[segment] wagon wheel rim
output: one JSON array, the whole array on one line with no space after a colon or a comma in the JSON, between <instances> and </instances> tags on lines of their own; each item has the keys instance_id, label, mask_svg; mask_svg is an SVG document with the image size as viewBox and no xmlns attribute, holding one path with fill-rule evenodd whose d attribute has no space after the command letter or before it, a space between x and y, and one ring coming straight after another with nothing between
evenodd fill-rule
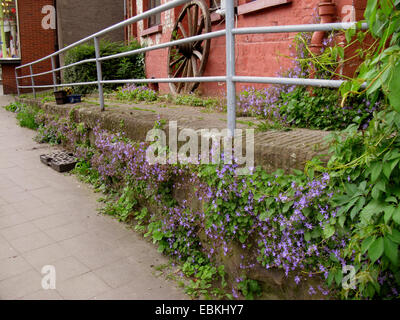
<instances>
[{"instance_id":1,"label":"wagon wheel rim","mask_svg":"<svg viewBox=\"0 0 400 320\"><path fill-rule=\"evenodd\" d=\"M168 51L168 77L173 78L198 77L202 76L205 70L208 59L211 39L202 40L170 47ZM209 11L207 6L203 0L193 0L184 6L176 20L171 37L171 41L181 39L200 34L211 32L211 21ZM177 83L169 83L170 89L173 94L190 93L197 89L200 83L198 82L181 82Z\"/></svg>"}]
</instances>

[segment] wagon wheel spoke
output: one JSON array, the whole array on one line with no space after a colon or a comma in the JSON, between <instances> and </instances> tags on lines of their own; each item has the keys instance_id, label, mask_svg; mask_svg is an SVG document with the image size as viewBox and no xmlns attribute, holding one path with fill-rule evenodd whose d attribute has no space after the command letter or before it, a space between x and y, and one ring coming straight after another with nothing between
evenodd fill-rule
<instances>
[{"instance_id":1,"label":"wagon wheel spoke","mask_svg":"<svg viewBox=\"0 0 400 320\"><path fill-rule=\"evenodd\" d=\"M181 71L182 71L185 66L185 62L181 64L176 70L173 76L173 78L176 78Z\"/></svg>"},{"instance_id":2,"label":"wagon wheel spoke","mask_svg":"<svg viewBox=\"0 0 400 320\"><path fill-rule=\"evenodd\" d=\"M191 59L191 63L193 72L193 76L196 77L197 77L198 71L197 61L196 60L194 56L192 56Z\"/></svg>"},{"instance_id":3,"label":"wagon wheel spoke","mask_svg":"<svg viewBox=\"0 0 400 320\"><path fill-rule=\"evenodd\" d=\"M201 35L204 28L204 19L202 18L195 34L196 35ZM195 41L193 45L195 47L196 47L204 40L199 40L201 41Z\"/></svg>"},{"instance_id":4,"label":"wagon wheel spoke","mask_svg":"<svg viewBox=\"0 0 400 320\"><path fill-rule=\"evenodd\" d=\"M170 63L170 66L171 68L179 62L183 60L184 58L183 54L182 56L181 56L175 60Z\"/></svg>"},{"instance_id":5,"label":"wagon wheel spoke","mask_svg":"<svg viewBox=\"0 0 400 320\"><path fill-rule=\"evenodd\" d=\"M196 29L196 31L195 35L199 35L201 34L204 27L204 17L202 17L200 23Z\"/></svg>"},{"instance_id":6,"label":"wagon wheel spoke","mask_svg":"<svg viewBox=\"0 0 400 320\"><path fill-rule=\"evenodd\" d=\"M188 59L187 66L188 66L187 68L187 72L185 76L186 78L188 77L192 77L192 71L193 71L192 67L192 63L191 59ZM188 87L191 85L189 84L191 83L187 82L186 81L184 89L186 93L187 91L188 93Z\"/></svg>"},{"instance_id":7,"label":"wagon wheel spoke","mask_svg":"<svg viewBox=\"0 0 400 320\"><path fill-rule=\"evenodd\" d=\"M194 50L193 52L194 56L198 58L200 60L202 60L203 56L201 52L197 50Z\"/></svg>"},{"instance_id":8,"label":"wagon wheel spoke","mask_svg":"<svg viewBox=\"0 0 400 320\"><path fill-rule=\"evenodd\" d=\"M194 14L193 23L192 32L191 36L193 36L197 34L198 22L198 9L200 9L196 6L194 6Z\"/></svg>"},{"instance_id":9,"label":"wagon wheel spoke","mask_svg":"<svg viewBox=\"0 0 400 320\"><path fill-rule=\"evenodd\" d=\"M189 36L192 36L193 32L193 23L192 18L191 7L188 7L186 11L187 11L188 28L189 30Z\"/></svg>"},{"instance_id":10,"label":"wagon wheel spoke","mask_svg":"<svg viewBox=\"0 0 400 320\"><path fill-rule=\"evenodd\" d=\"M178 25L179 29L182 33L183 37L186 38L188 37L186 31L181 22L179 22Z\"/></svg>"},{"instance_id":11,"label":"wagon wheel spoke","mask_svg":"<svg viewBox=\"0 0 400 320\"><path fill-rule=\"evenodd\" d=\"M187 70L188 64L187 65L187 60L185 60L183 71L181 75L182 79L184 77L186 77ZM183 82L179 82L177 86L177 92L180 93L182 85L184 85L184 83ZM176 78L175 76L174 78Z\"/></svg>"}]
</instances>

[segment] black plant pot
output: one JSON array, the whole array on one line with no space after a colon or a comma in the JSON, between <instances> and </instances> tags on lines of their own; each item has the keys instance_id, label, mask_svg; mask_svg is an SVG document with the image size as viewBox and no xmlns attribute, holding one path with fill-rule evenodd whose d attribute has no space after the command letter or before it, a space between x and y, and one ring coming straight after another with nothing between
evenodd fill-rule
<instances>
[{"instance_id":1,"label":"black plant pot","mask_svg":"<svg viewBox=\"0 0 400 320\"><path fill-rule=\"evenodd\" d=\"M68 103L67 92L63 90L59 91L54 92L54 94L56 101L57 104L60 105Z\"/></svg>"}]
</instances>

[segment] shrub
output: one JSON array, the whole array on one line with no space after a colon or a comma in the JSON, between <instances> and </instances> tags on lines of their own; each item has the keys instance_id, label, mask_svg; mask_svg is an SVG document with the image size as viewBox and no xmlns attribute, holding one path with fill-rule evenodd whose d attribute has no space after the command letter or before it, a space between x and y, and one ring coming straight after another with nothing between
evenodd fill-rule
<instances>
[{"instance_id":1,"label":"shrub","mask_svg":"<svg viewBox=\"0 0 400 320\"><path fill-rule=\"evenodd\" d=\"M141 79L145 77L144 66L144 54L135 55L103 61L102 66L103 80L119 80L137 78ZM68 83L97 81L97 73L96 64L93 62L79 65L66 69L64 77L64 81ZM66 56L65 63L70 64L87 59L95 58L95 49L93 44L83 44L69 51ZM102 40L100 43L100 52L101 56L107 56L137 49L141 47L139 43L135 41L128 45ZM97 85L84 86L74 87L74 93L84 94L93 92L97 90ZM118 85L109 84L104 86L105 90L114 90Z\"/></svg>"}]
</instances>

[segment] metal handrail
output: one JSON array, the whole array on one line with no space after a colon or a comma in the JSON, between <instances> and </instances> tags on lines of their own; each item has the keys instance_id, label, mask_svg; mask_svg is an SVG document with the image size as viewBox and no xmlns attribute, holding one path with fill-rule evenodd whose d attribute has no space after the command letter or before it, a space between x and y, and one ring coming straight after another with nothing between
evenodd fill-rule
<instances>
[{"instance_id":1,"label":"metal handrail","mask_svg":"<svg viewBox=\"0 0 400 320\"><path fill-rule=\"evenodd\" d=\"M174 0L121 22L113 25L76 42L60 50L42 58L16 68L15 72L18 94L20 96L20 89L31 89L36 98L36 88L53 88L89 85L98 85L100 105L102 111L105 111L103 88L103 84L148 83L221 82L226 82L228 131L232 136L236 127L236 90L235 86L236 82L251 83L257 83L310 86L338 88L343 84L343 80L306 79L302 78L260 77L236 76L235 67L236 63L235 56L235 35L256 34L323 31L346 30L351 28L368 29L367 23L359 24L355 22L345 23L313 24L235 28L235 14L233 1L227 1L225 9L225 29L138 49L103 57L100 56L99 37L113 31L147 18L151 16L187 3L192 0ZM101 66L102 61L133 55L201 40L216 38L216 37L226 36L226 75L220 76L173 78L110 80L103 80ZM65 69L78 65L95 61L97 72L97 81L63 84L56 84L56 72ZM57 68L55 66L55 60L56 56L90 40L94 40L95 48L95 58L83 60ZM33 65L51 58L53 68L49 71L33 74ZM34 77L45 75L53 73L53 85L35 85ZM19 79L31 78L32 86L19 86ZM25 76L18 76L18 70L29 66L30 74Z\"/></svg>"}]
</instances>

